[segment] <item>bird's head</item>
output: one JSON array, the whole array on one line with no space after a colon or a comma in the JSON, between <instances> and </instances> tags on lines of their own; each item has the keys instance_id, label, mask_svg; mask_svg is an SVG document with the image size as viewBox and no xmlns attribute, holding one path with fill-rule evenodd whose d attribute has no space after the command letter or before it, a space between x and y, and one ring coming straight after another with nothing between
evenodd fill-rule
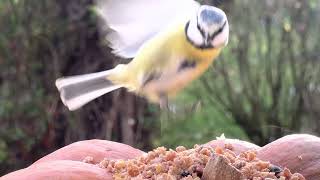
<instances>
[{"instance_id":1,"label":"bird's head","mask_svg":"<svg viewBox=\"0 0 320 180\"><path fill-rule=\"evenodd\" d=\"M185 30L187 38L193 45L199 48L205 49L210 48L217 48L225 46L228 42L229 32L229 28L228 21L226 15L222 10L212 6L203 5L199 9L197 13L187 24Z\"/></svg>"}]
</instances>

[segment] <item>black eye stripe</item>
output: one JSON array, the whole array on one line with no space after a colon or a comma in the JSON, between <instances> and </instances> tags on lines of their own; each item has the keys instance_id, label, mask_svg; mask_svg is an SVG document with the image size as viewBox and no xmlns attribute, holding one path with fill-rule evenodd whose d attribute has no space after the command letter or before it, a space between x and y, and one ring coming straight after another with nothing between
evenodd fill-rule
<instances>
[{"instance_id":1,"label":"black eye stripe","mask_svg":"<svg viewBox=\"0 0 320 180\"><path fill-rule=\"evenodd\" d=\"M197 18L197 28L201 34L203 38L205 38L205 34L204 30L200 27L198 20L198 16Z\"/></svg>"},{"instance_id":2,"label":"black eye stripe","mask_svg":"<svg viewBox=\"0 0 320 180\"><path fill-rule=\"evenodd\" d=\"M221 28L220 28L215 32L214 32L212 36L209 37L213 39L217 34L221 33L226 25L227 21L225 21L225 22Z\"/></svg>"},{"instance_id":3,"label":"black eye stripe","mask_svg":"<svg viewBox=\"0 0 320 180\"><path fill-rule=\"evenodd\" d=\"M210 36L209 35L209 39L213 39L217 34L221 33L226 25L227 21L225 21L221 28L220 28L216 31ZM201 34L204 39L205 37L205 33L203 29L201 27L198 22L198 17L197 19L197 28Z\"/></svg>"}]
</instances>

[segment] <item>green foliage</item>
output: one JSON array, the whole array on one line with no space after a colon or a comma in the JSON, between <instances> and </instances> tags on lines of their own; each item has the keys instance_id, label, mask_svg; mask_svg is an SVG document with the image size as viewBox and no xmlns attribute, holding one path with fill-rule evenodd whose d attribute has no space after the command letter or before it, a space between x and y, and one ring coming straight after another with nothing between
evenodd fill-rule
<instances>
[{"instance_id":1,"label":"green foliage","mask_svg":"<svg viewBox=\"0 0 320 180\"><path fill-rule=\"evenodd\" d=\"M8 159L8 148L6 142L2 141L0 141L0 164L4 162Z\"/></svg>"},{"instance_id":2,"label":"green foliage","mask_svg":"<svg viewBox=\"0 0 320 180\"><path fill-rule=\"evenodd\" d=\"M201 94L206 91L200 86L201 83L199 79L191 86L178 96L172 107L170 112L162 112L159 120L161 129L160 134L156 134L154 141L154 146L164 146L172 148L181 145L188 147L193 147L194 144L202 144L210 141L223 134L229 138L235 138L244 140L248 140L246 133L236 124L230 115L218 107L212 106L208 100L208 94Z\"/></svg>"},{"instance_id":3,"label":"green foliage","mask_svg":"<svg viewBox=\"0 0 320 180\"><path fill-rule=\"evenodd\" d=\"M153 114L144 112L149 109L144 101L122 90L102 97L75 112L70 112L61 102L54 82L58 77L100 71L113 67L115 59L103 42L104 38L98 30L97 18L92 6L94 1L90 0L72 1L57 0L53 1L49 0L1 0L0 5L0 137L0 175L18 169L24 168L44 155L73 142L81 140L94 138L105 139L127 143L139 148L150 148L148 135L153 126L150 118ZM150 123L145 126L141 123L149 121ZM124 101L126 106L122 107Z\"/></svg>"},{"instance_id":4,"label":"green foliage","mask_svg":"<svg viewBox=\"0 0 320 180\"><path fill-rule=\"evenodd\" d=\"M233 138L245 140L248 140L247 136L244 131L237 126L230 118L224 117L227 116L221 113L222 112L217 112L215 108L209 107L201 107L196 113L191 113L187 116L183 117L165 119L164 121L162 118L161 129L161 133L157 135L154 141L154 146L164 146L172 148L182 145L190 148L195 144L203 144L212 140L224 133L228 138ZM169 122L163 122L165 121L171 121Z\"/></svg>"}]
</instances>

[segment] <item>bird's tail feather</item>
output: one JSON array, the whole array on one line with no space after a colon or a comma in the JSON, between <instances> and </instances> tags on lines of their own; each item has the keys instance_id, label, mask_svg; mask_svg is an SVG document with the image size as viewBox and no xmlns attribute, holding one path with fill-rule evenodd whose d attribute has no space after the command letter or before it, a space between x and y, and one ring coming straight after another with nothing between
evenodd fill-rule
<instances>
[{"instance_id":1,"label":"bird's tail feather","mask_svg":"<svg viewBox=\"0 0 320 180\"><path fill-rule=\"evenodd\" d=\"M62 78L56 80L56 85L60 93L61 98L63 103L71 110L75 110L79 108L92 100L109 92L117 89L123 87L113 83L107 79L108 75L113 71L111 70L104 71L95 73L74 76Z\"/></svg>"}]
</instances>

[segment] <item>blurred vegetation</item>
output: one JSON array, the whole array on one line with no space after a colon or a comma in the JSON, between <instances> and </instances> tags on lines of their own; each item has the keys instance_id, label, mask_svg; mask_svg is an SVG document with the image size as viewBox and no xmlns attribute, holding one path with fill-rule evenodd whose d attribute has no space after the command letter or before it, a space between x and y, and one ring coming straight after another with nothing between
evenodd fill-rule
<instances>
[{"instance_id":1,"label":"blurred vegetation","mask_svg":"<svg viewBox=\"0 0 320 180\"><path fill-rule=\"evenodd\" d=\"M183 92L174 103L178 112L159 112L157 105L150 105L144 100L122 90L103 96L76 112L69 112L62 104L54 84L55 79L62 76L87 73L108 69L122 61L113 56L103 40L103 34L98 32L97 17L91 9L94 0L76 0L72 1L56 0L2 0L0 4L0 154L0 175L16 169L25 167L42 156L73 142L86 139L98 138L123 142L145 150L161 145L172 147L179 145L191 146L209 141L223 133L228 137L244 139L262 145L286 134L302 132L320 134L320 22L320 0L285 0L281 1L271 0L256 1L242 0L214 1L206 0L202 3L212 3L222 8L227 12L231 29L229 44L210 70L201 78Z\"/></svg>"},{"instance_id":2,"label":"blurred vegetation","mask_svg":"<svg viewBox=\"0 0 320 180\"><path fill-rule=\"evenodd\" d=\"M86 139L98 138L118 141L144 148L150 148L149 132L153 124L149 127L141 125L143 121L149 117L145 101L121 90L103 97L76 112L69 112L62 104L54 83L58 77L98 71L112 68L114 64L119 62L110 52L103 40L102 34L98 33L97 17L92 10L93 0L80 0L70 1L58 0L54 1L46 0L41 1L35 0L5 0L0 2L0 98L0 174L16 169L25 167L46 154L73 142Z\"/></svg>"}]
</instances>

